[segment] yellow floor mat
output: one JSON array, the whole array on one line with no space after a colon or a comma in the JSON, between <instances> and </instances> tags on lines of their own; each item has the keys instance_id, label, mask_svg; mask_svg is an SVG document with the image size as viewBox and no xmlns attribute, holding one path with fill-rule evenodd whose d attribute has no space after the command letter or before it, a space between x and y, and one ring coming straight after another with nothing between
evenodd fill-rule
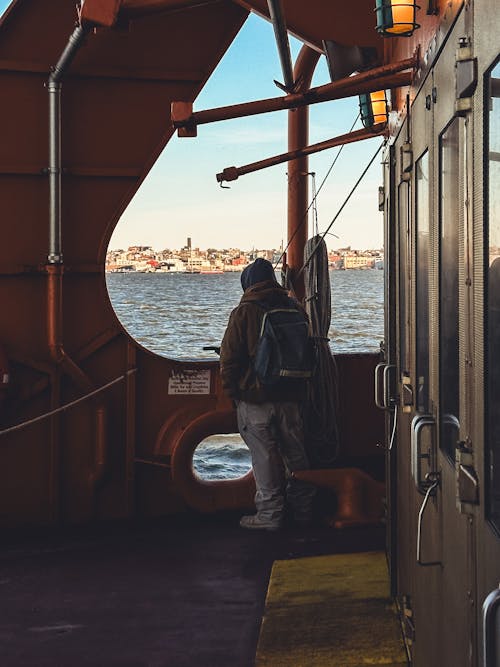
<instances>
[{"instance_id":1,"label":"yellow floor mat","mask_svg":"<svg viewBox=\"0 0 500 667\"><path fill-rule=\"evenodd\" d=\"M384 553L370 552L316 557L274 562L256 656L256 667L364 667L368 665L383 665L387 667L406 667L407 660L395 607L389 595L387 566Z\"/></svg>"}]
</instances>

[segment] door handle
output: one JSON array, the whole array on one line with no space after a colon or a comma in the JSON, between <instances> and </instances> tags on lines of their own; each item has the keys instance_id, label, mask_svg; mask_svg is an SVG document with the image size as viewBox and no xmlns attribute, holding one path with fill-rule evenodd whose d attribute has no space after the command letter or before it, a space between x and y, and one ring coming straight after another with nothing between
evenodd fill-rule
<instances>
[{"instance_id":1,"label":"door handle","mask_svg":"<svg viewBox=\"0 0 500 667\"><path fill-rule=\"evenodd\" d=\"M499 656L497 649L497 632L496 632L498 616L498 611L500 607L500 588L493 591L488 595L483 604L483 667L495 667L498 663Z\"/></svg>"},{"instance_id":2,"label":"door handle","mask_svg":"<svg viewBox=\"0 0 500 667\"><path fill-rule=\"evenodd\" d=\"M441 561L423 561L421 556L422 552L422 526L425 510L431 495L434 495L440 483L440 477L438 472L433 474L428 474L429 485L428 487L418 515L417 534L417 540L416 553L418 566L431 566L442 565Z\"/></svg>"},{"instance_id":3,"label":"door handle","mask_svg":"<svg viewBox=\"0 0 500 667\"><path fill-rule=\"evenodd\" d=\"M376 365L374 373L374 395L375 405L380 409L385 409L383 401L383 395L380 391L380 377L381 373L387 365L383 362Z\"/></svg>"},{"instance_id":4,"label":"door handle","mask_svg":"<svg viewBox=\"0 0 500 667\"><path fill-rule=\"evenodd\" d=\"M426 495L430 486L433 486L433 493L435 494L436 485L431 481L437 476L433 469L432 450L432 432L430 446L426 452L422 452L422 434L425 429L434 429L435 421L433 415L418 415L414 417L411 426L411 463L412 475L419 493ZM424 474L422 468L423 461L427 461L428 472Z\"/></svg>"},{"instance_id":5,"label":"door handle","mask_svg":"<svg viewBox=\"0 0 500 667\"><path fill-rule=\"evenodd\" d=\"M384 410L391 410L394 406L395 400L391 397L390 388L390 372L396 369L396 365L383 363L377 364L374 373L374 391L375 403L378 408Z\"/></svg>"}]
</instances>

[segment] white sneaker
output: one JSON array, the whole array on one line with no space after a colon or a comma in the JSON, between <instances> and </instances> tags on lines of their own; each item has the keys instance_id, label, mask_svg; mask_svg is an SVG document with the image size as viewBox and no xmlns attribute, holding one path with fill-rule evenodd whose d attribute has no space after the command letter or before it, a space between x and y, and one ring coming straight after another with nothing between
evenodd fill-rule
<instances>
[{"instance_id":1,"label":"white sneaker","mask_svg":"<svg viewBox=\"0 0 500 667\"><path fill-rule=\"evenodd\" d=\"M240 527L247 529L258 529L272 531L278 531L281 527L281 521L271 521L259 518L258 514L253 515L243 516L240 520Z\"/></svg>"}]
</instances>

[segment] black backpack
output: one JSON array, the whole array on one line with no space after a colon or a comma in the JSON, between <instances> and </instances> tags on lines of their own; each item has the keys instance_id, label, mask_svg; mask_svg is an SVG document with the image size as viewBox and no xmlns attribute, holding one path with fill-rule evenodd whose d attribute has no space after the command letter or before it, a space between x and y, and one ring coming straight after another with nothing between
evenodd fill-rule
<instances>
[{"instance_id":1,"label":"black backpack","mask_svg":"<svg viewBox=\"0 0 500 667\"><path fill-rule=\"evenodd\" d=\"M262 321L259 339L257 343L254 361L254 369L257 377L262 384L269 385L284 381L309 379L313 375L315 355L313 342L309 335L309 327L307 319L304 313L292 305L288 306L270 307L260 303L259 306L266 308Z\"/></svg>"}]
</instances>

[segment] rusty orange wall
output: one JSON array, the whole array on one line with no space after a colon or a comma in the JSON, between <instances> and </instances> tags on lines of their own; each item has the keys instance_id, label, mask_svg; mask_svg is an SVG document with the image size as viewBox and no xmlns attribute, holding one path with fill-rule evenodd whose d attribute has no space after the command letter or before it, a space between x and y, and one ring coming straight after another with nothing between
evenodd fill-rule
<instances>
[{"instance_id":1,"label":"rusty orange wall","mask_svg":"<svg viewBox=\"0 0 500 667\"><path fill-rule=\"evenodd\" d=\"M64 350L82 370L95 389L135 369L130 375L98 397L19 431L0 437L0 525L69 522L180 510L184 506L169 480L168 458L176 436L196 415L229 407L220 390L216 362L178 363L147 352L129 338L115 316L107 294L104 271L105 251L117 221L171 135L169 119L171 100L193 101L247 17L247 10L231 0L218 0L170 12L119 20L116 28L97 28L87 38L64 81L62 94L63 238L64 270L62 281L63 342ZM0 428L19 423L62 406L86 393L62 365L51 360L47 336L48 307L46 259L48 251L48 104L46 82L73 29L76 16L73 3L62 0L40 0L17 0L0 23L0 126L6 130L0 144L0 197L4 241L0 246L0 344L6 348L11 364L12 378L7 401L0 408ZM209 369L212 377L210 393L200 396L172 396L167 391L169 374L186 368ZM357 383L344 394L348 405L364 410L355 397ZM371 387L371 379L355 364L345 372L362 376L359 381ZM106 412L106 427L98 432L97 423L101 408ZM358 445L371 447L368 433L363 433ZM103 460L98 433L107 435ZM173 425L167 437L159 438L167 421Z\"/></svg>"},{"instance_id":2,"label":"rusty orange wall","mask_svg":"<svg viewBox=\"0 0 500 667\"><path fill-rule=\"evenodd\" d=\"M0 524L82 521L95 517L125 516L137 510L135 458L153 459L156 437L164 421L177 410L180 400L167 394L168 375L180 365L144 351L128 338L113 312L105 286L104 261L108 242L120 216L171 135L169 116L171 100L193 100L246 19L247 11L227 0L203 6L122 21L113 29L98 28L88 36L63 83L62 102L63 169L63 346L96 388L122 375L131 367L138 371L100 396L61 415L0 438ZM0 186L1 216L4 240L0 247L0 342L8 351L12 377L7 402L0 410L1 426L6 427L44 413L82 395L83 391L50 357L47 342L47 275L44 267L48 251L48 100L46 84L51 66L56 63L74 27L76 16L74 2L52 0L49 12L45 0L18 0L0 23L0 84L2 88L0 123L4 131L0 148ZM107 411L107 457L105 474L97 485L92 481L98 457L96 437L96 408L101 401ZM183 399L183 408L195 415L225 403L215 387L210 395ZM165 511L179 506L179 499L164 496L165 481L159 491ZM150 494L149 509L156 505L154 485L146 485L143 491ZM216 365L208 363L214 374Z\"/></svg>"}]
</instances>

